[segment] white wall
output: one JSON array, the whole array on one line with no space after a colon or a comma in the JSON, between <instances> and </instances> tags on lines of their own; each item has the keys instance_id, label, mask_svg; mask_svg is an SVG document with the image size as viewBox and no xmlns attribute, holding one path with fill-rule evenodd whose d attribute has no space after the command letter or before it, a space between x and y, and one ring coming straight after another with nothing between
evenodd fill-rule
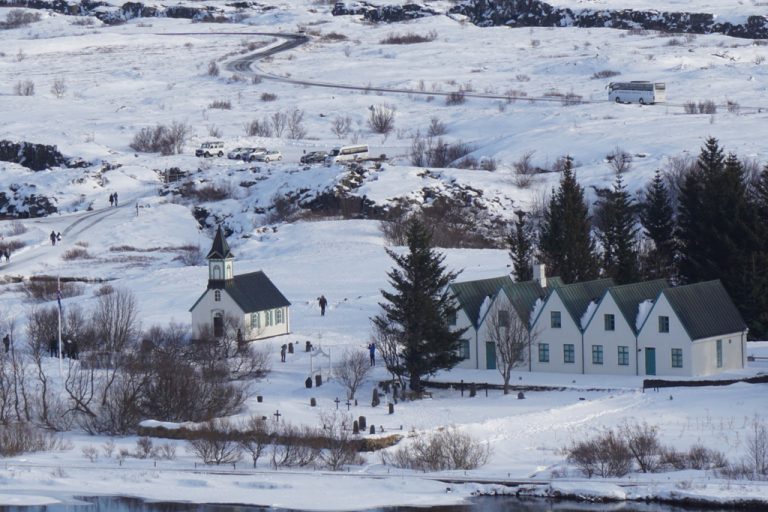
<instances>
[{"instance_id":1,"label":"white wall","mask_svg":"<svg viewBox=\"0 0 768 512\"><path fill-rule=\"evenodd\" d=\"M694 341L692 345L693 375L698 376L707 376L730 370L738 370L743 369L745 363L743 357L746 347L741 333L734 333L725 335ZM719 369L717 366L717 354L716 343L717 339L722 340L722 345L723 365Z\"/></svg>"},{"instance_id":2,"label":"white wall","mask_svg":"<svg viewBox=\"0 0 768 512\"><path fill-rule=\"evenodd\" d=\"M195 334L205 325L213 326L213 316L219 310L225 315L229 315L238 319L244 327L243 332L246 341L271 337L290 333L290 307L283 307L283 323L270 326L265 326L264 312L258 312L261 316L261 329L250 331L250 314L245 314L225 290L221 290L221 301L217 302L214 299L216 290L208 289L192 311L192 327Z\"/></svg>"},{"instance_id":3,"label":"white wall","mask_svg":"<svg viewBox=\"0 0 768 512\"><path fill-rule=\"evenodd\" d=\"M262 311L258 312L260 319L260 328L251 329L251 314L247 314L243 315L243 323L246 327L245 332L245 340L249 341L287 334L290 332L290 307L277 308L272 310L272 317L274 322L276 309L281 309L283 312L283 322L279 324L274 324L270 326L266 326L266 311Z\"/></svg>"},{"instance_id":4,"label":"white wall","mask_svg":"<svg viewBox=\"0 0 768 512\"><path fill-rule=\"evenodd\" d=\"M582 358L581 332L565 307L556 289L549 297L532 329L536 338L531 348L531 367L533 371L568 373L583 373ZM539 363L539 343L549 343L550 363ZM574 363L564 363L564 357L563 348L566 343L574 344ZM561 328L550 328L551 311L561 311Z\"/></svg>"},{"instance_id":5,"label":"white wall","mask_svg":"<svg viewBox=\"0 0 768 512\"><path fill-rule=\"evenodd\" d=\"M624 317L611 294L607 293L600 302L584 332L585 358L585 374L608 374L635 375L637 355L636 340L634 332ZM592 345L603 345L603 365L597 365L592 363ZM618 346L628 346L628 365L620 366L618 362ZM615 331L606 331L604 315L614 314Z\"/></svg>"},{"instance_id":6,"label":"white wall","mask_svg":"<svg viewBox=\"0 0 768 512\"><path fill-rule=\"evenodd\" d=\"M451 327L458 329L467 328L462 338L469 340L469 348L470 358L462 360L457 364L456 368L474 369L478 368L478 361L477 356L478 352L476 331L463 309L459 309L456 314L456 325Z\"/></svg>"},{"instance_id":7,"label":"white wall","mask_svg":"<svg viewBox=\"0 0 768 512\"><path fill-rule=\"evenodd\" d=\"M665 296L661 294L648 315L638 336L639 376L647 375L645 352L646 347L655 347L656 363L656 376L694 376L694 371L691 347L691 340ZM672 368L672 359L671 348L682 348L683 364L682 368ZM659 333L659 316L667 316L669 320L669 333Z\"/></svg>"}]
</instances>

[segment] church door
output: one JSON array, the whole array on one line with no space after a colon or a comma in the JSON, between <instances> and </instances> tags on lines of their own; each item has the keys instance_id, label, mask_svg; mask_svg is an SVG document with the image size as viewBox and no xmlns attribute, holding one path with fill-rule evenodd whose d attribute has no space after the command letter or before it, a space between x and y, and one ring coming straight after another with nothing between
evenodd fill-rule
<instances>
[{"instance_id":1,"label":"church door","mask_svg":"<svg viewBox=\"0 0 768 512\"><path fill-rule=\"evenodd\" d=\"M224 334L224 330L223 313L218 312L213 315L213 329L215 337L222 337Z\"/></svg>"}]
</instances>

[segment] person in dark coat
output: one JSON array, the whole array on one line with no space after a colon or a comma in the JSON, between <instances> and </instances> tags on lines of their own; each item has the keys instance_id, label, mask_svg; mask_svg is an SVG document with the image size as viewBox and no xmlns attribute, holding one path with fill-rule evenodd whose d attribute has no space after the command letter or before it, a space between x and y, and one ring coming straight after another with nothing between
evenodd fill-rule
<instances>
[{"instance_id":1,"label":"person in dark coat","mask_svg":"<svg viewBox=\"0 0 768 512\"><path fill-rule=\"evenodd\" d=\"M118 195L116 191L113 195L114 201L114 206L117 207L118 205Z\"/></svg>"},{"instance_id":2,"label":"person in dark coat","mask_svg":"<svg viewBox=\"0 0 768 512\"><path fill-rule=\"evenodd\" d=\"M110 194L109 197L110 206L114 206L114 195L112 194Z\"/></svg>"},{"instance_id":3,"label":"person in dark coat","mask_svg":"<svg viewBox=\"0 0 768 512\"><path fill-rule=\"evenodd\" d=\"M325 295L321 295L318 300L318 303L320 307L321 311L321 316L324 316L326 307L327 305L327 299L323 296Z\"/></svg>"},{"instance_id":4,"label":"person in dark coat","mask_svg":"<svg viewBox=\"0 0 768 512\"><path fill-rule=\"evenodd\" d=\"M49 353L50 357L57 357L58 353L58 346L57 341L56 339L52 339L49 343Z\"/></svg>"},{"instance_id":5,"label":"person in dark coat","mask_svg":"<svg viewBox=\"0 0 768 512\"><path fill-rule=\"evenodd\" d=\"M53 230L50 235L50 238L52 246L55 246L57 237L55 232Z\"/></svg>"},{"instance_id":6,"label":"person in dark coat","mask_svg":"<svg viewBox=\"0 0 768 512\"><path fill-rule=\"evenodd\" d=\"M9 334L7 334L2 338L4 348L6 353L10 352L9 351L10 345L10 339Z\"/></svg>"},{"instance_id":7,"label":"person in dark coat","mask_svg":"<svg viewBox=\"0 0 768 512\"><path fill-rule=\"evenodd\" d=\"M369 353L370 359L370 364L371 366L375 366L375 352L376 348L375 343L371 342L368 346Z\"/></svg>"},{"instance_id":8,"label":"person in dark coat","mask_svg":"<svg viewBox=\"0 0 768 512\"><path fill-rule=\"evenodd\" d=\"M281 362L285 362L286 358L286 355L287 345L283 344L281 348L281 353L280 351L281 358Z\"/></svg>"}]
</instances>

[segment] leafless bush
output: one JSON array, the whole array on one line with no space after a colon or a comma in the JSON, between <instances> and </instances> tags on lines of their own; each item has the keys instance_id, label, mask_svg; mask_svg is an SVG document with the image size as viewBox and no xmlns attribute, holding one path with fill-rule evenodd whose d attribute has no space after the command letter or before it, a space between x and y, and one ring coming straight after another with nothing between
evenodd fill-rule
<instances>
[{"instance_id":1,"label":"leafless bush","mask_svg":"<svg viewBox=\"0 0 768 512\"><path fill-rule=\"evenodd\" d=\"M233 435L234 430L231 424L227 421L218 419L207 422L199 429L197 433L199 437L187 440L188 446L188 451L200 458L206 464L232 464L238 462L242 457L242 453L240 445L234 440Z\"/></svg>"},{"instance_id":2,"label":"leafless bush","mask_svg":"<svg viewBox=\"0 0 768 512\"><path fill-rule=\"evenodd\" d=\"M213 138L221 138L222 136L222 131L221 129L214 125L210 125L207 127L208 131L208 135Z\"/></svg>"},{"instance_id":3,"label":"leafless bush","mask_svg":"<svg viewBox=\"0 0 768 512\"><path fill-rule=\"evenodd\" d=\"M632 155L622 149L622 148L617 147L606 155L606 160L609 166L614 172L619 173L627 172L631 169L632 163Z\"/></svg>"},{"instance_id":4,"label":"leafless bush","mask_svg":"<svg viewBox=\"0 0 768 512\"><path fill-rule=\"evenodd\" d=\"M95 23L93 18L91 17L83 16L81 17L74 17L74 19L70 23L74 26L93 26Z\"/></svg>"},{"instance_id":5,"label":"leafless bush","mask_svg":"<svg viewBox=\"0 0 768 512\"><path fill-rule=\"evenodd\" d=\"M621 73L617 71L613 70L601 70L601 71L594 72L590 79L604 79L609 78L620 75Z\"/></svg>"},{"instance_id":6,"label":"leafless bush","mask_svg":"<svg viewBox=\"0 0 768 512\"><path fill-rule=\"evenodd\" d=\"M257 85L261 83L262 83L263 79L258 75L254 75L251 80L252 84Z\"/></svg>"},{"instance_id":7,"label":"leafless bush","mask_svg":"<svg viewBox=\"0 0 768 512\"><path fill-rule=\"evenodd\" d=\"M698 109L699 113L704 114L713 114L717 113L717 105L711 100L704 101L700 101L698 104Z\"/></svg>"},{"instance_id":8,"label":"leafless bush","mask_svg":"<svg viewBox=\"0 0 768 512\"><path fill-rule=\"evenodd\" d=\"M269 224L273 224L287 221L291 219L294 214L298 211L298 206L293 198L287 195L275 194L271 200L271 204L268 209L269 212L266 221Z\"/></svg>"},{"instance_id":9,"label":"leafless bush","mask_svg":"<svg viewBox=\"0 0 768 512\"><path fill-rule=\"evenodd\" d=\"M756 415L752 420L749 433L747 435L745 445L746 456L745 457L745 466L749 468L753 476L760 475L764 477L768 474L768 425Z\"/></svg>"},{"instance_id":10,"label":"leafless bush","mask_svg":"<svg viewBox=\"0 0 768 512\"><path fill-rule=\"evenodd\" d=\"M220 69L216 61L212 60L211 60L208 65L207 70L207 74L210 76L214 77L218 77L220 73Z\"/></svg>"},{"instance_id":11,"label":"leafless bush","mask_svg":"<svg viewBox=\"0 0 768 512\"><path fill-rule=\"evenodd\" d=\"M405 34L392 33L388 34L387 37L381 40L379 44L414 44L434 41L437 37L437 31L431 30L425 35L417 34L412 32L404 33Z\"/></svg>"},{"instance_id":12,"label":"leafless bush","mask_svg":"<svg viewBox=\"0 0 768 512\"><path fill-rule=\"evenodd\" d=\"M84 290L83 286L78 283L66 281L62 281L58 287L56 278L48 276L31 276L29 280L25 280L22 286L24 291L29 298L36 301L51 301L56 299L57 295L57 290L60 290L62 298L77 296L82 295Z\"/></svg>"},{"instance_id":13,"label":"leafless bush","mask_svg":"<svg viewBox=\"0 0 768 512\"><path fill-rule=\"evenodd\" d=\"M625 440L617 433L612 430L608 430L594 437L573 443L570 447L565 449L568 462L576 465L588 479L594 476L605 477L620 477L626 475L631 469L633 456Z\"/></svg>"},{"instance_id":14,"label":"leafless bush","mask_svg":"<svg viewBox=\"0 0 768 512\"><path fill-rule=\"evenodd\" d=\"M487 171L496 171L498 166L497 160L492 157L482 157L479 163L481 169Z\"/></svg>"},{"instance_id":15,"label":"leafless bush","mask_svg":"<svg viewBox=\"0 0 768 512\"><path fill-rule=\"evenodd\" d=\"M581 104L582 100L582 96L574 93L570 92L565 94L562 98L562 104L565 106L571 106Z\"/></svg>"},{"instance_id":16,"label":"leafless bush","mask_svg":"<svg viewBox=\"0 0 768 512\"><path fill-rule=\"evenodd\" d=\"M111 439L108 439L102 446L102 450L106 459L111 459L114 452L115 452L116 446L115 442Z\"/></svg>"},{"instance_id":17,"label":"leafless bush","mask_svg":"<svg viewBox=\"0 0 768 512\"><path fill-rule=\"evenodd\" d=\"M153 442L151 438L146 436L144 437L140 437L136 442L136 447L134 451L134 456L139 459L145 459L149 458L152 454L153 450Z\"/></svg>"},{"instance_id":18,"label":"leafless bush","mask_svg":"<svg viewBox=\"0 0 768 512\"><path fill-rule=\"evenodd\" d=\"M57 77L54 81L51 87L51 93L55 95L59 99L63 97L67 90L66 80L62 77Z\"/></svg>"},{"instance_id":19,"label":"leafless bush","mask_svg":"<svg viewBox=\"0 0 768 512\"><path fill-rule=\"evenodd\" d=\"M14 87L14 93L19 96L30 96L34 95L35 91L35 85L33 81L29 80L24 80L16 83Z\"/></svg>"},{"instance_id":20,"label":"leafless bush","mask_svg":"<svg viewBox=\"0 0 768 512\"><path fill-rule=\"evenodd\" d=\"M275 137L281 137L286 127L287 123L288 117L285 113L281 112L276 112L272 114L270 119L273 133Z\"/></svg>"},{"instance_id":21,"label":"leafless bush","mask_svg":"<svg viewBox=\"0 0 768 512\"><path fill-rule=\"evenodd\" d=\"M351 400L355 398L355 394L360 385L366 380L372 369L369 359L364 352L359 351L345 352L335 369L334 374L341 382L347 390L347 398Z\"/></svg>"},{"instance_id":22,"label":"leafless bush","mask_svg":"<svg viewBox=\"0 0 768 512\"><path fill-rule=\"evenodd\" d=\"M273 468L284 467L304 467L313 463L317 460L320 455L322 448L322 442L317 442L318 436L316 431L310 427L304 426L300 428L286 423L273 437L272 454L271 464Z\"/></svg>"},{"instance_id":23,"label":"leafless bush","mask_svg":"<svg viewBox=\"0 0 768 512\"><path fill-rule=\"evenodd\" d=\"M237 441L243 451L247 453L251 456L253 463L255 469L258 461L272 442L266 420L259 416L251 415L239 428L240 433L237 437Z\"/></svg>"},{"instance_id":24,"label":"leafless bush","mask_svg":"<svg viewBox=\"0 0 768 512\"><path fill-rule=\"evenodd\" d=\"M391 105L376 105L371 107L368 119L368 125L374 133L383 134L389 134L394 129L396 108Z\"/></svg>"},{"instance_id":25,"label":"leafless bush","mask_svg":"<svg viewBox=\"0 0 768 512\"><path fill-rule=\"evenodd\" d=\"M272 135L272 130L269 119L266 118L260 121L258 120L254 120L244 125L245 134L248 136L271 137Z\"/></svg>"},{"instance_id":26,"label":"leafless bush","mask_svg":"<svg viewBox=\"0 0 768 512\"><path fill-rule=\"evenodd\" d=\"M459 105L463 104L466 100L465 93L462 89L458 91L452 91L446 96L445 103L448 106L452 106Z\"/></svg>"},{"instance_id":27,"label":"leafless bush","mask_svg":"<svg viewBox=\"0 0 768 512\"><path fill-rule=\"evenodd\" d=\"M661 448L658 438L658 429L644 422L641 424L635 424L625 423L621 428L621 433L626 440L629 449L642 472L655 472L659 466L659 460Z\"/></svg>"},{"instance_id":28,"label":"leafless bush","mask_svg":"<svg viewBox=\"0 0 768 512\"><path fill-rule=\"evenodd\" d=\"M346 465L359 463L361 459L356 450L356 445L352 438L352 433L354 420L350 414L342 411L333 410L329 412L321 414L320 419L322 424L325 437L325 446L320 454L320 457L325 467L333 471L337 471Z\"/></svg>"},{"instance_id":29,"label":"leafless bush","mask_svg":"<svg viewBox=\"0 0 768 512\"><path fill-rule=\"evenodd\" d=\"M432 117L430 120L430 124L427 131L427 136L430 137L445 135L448 131L446 124L438 119L437 117Z\"/></svg>"},{"instance_id":30,"label":"leafless bush","mask_svg":"<svg viewBox=\"0 0 768 512\"><path fill-rule=\"evenodd\" d=\"M55 433L38 429L29 423L10 422L0 426L0 456L6 457L10 457L32 452L59 450L67 448L67 446L60 436Z\"/></svg>"},{"instance_id":31,"label":"leafless bush","mask_svg":"<svg viewBox=\"0 0 768 512\"><path fill-rule=\"evenodd\" d=\"M21 222L17 220L11 222L9 227L6 232L6 236L17 236L26 233L27 229L25 225Z\"/></svg>"},{"instance_id":32,"label":"leafless bush","mask_svg":"<svg viewBox=\"0 0 768 512\"><path fill-rule=\"evenodd\" d=\"M263 92L260 97L261 101L265 102L269 102L277 100L278 95L273 93Z\"/></svg>"},{"instance_id":33,"label":"leafless bush","mask_svg":"<svg viewBox=\"0 0 768 512\"><path fill-rule=\"evenodd\" d=\"M386 457L388 462L397 467L427 471L435 471L465 469L475 469L486 464L490 454L489 446L472 438L469 434L460 431L454 427L449 427L430 436L423 436L415 438L410 443L395 450L392 455Z\"/></svg>"},{"instance_id":34,"label":"leafless bush","mask_svg":"<svg viewBox=\"0 0 768 512\"><path fill-rule=\"evenodd\" d=\"M209 104L208 108L215 109L223 109L230 110L231 108L231 102L228 100L215 100Z\"/></svg>"},{"instance_id":35,"label":"leafless bush","mask_svg":"<svg viewBox=\"0 0 768 512\"><path fill-rule=\"evenodd\" d=\"M11 9L7 14L6 21L0 24L0 29L13 29L28 25L32 23L40 21L42 15L38 12L30 12L20 9Z\"/></svg>"},{"instance_id":36,"label":"leafless bush","mask_svg":"<svg viewBox=\"0 0 768 512\"><path fill-rule=\"evenodd\" d=\"M738 102L730 100L726 100L726 107L728 112L731 113L738 114L740 111L740 106Z\"/></svg>"},{"instance_id":37,"label":"leafless bush","mask_svg":"<svg viewBox=\"0 0 768 512\"><path fill-rule=\"evenodd\" d=\"M93 446L89 445L87 446L82 446L81 450L83 457L87 458L89 461L93 463L97 461L99 457L97 448Z\"/></svg>"},{"instance_id":38,"label":"leafless bush","mask_svg":"<svg viewBox=\"0 0 768 512\"><path fill-rule=\"evenodd\" d=\"M176 460L176 445L168 443L164 443L164 444L157 446L154 451L154 456L160 459L165 460Z\"/></svg>"},{"instance_id":39,"label":"leafless bush","mask_svg":"<svg viewBox=\"0 0 768 512\"><path fill-rule=\"evenodd\" d=\"M342 117L337 115L332 122L331 130L340 140L347 136L351 128L352 121L349 116Z\"/></svg>"},{"instance_id":40,"label":"leafless bush","mask_svg":"<svg viewBox=\"0 0 768 512\"><path fill-rule=\"evenodd\" d=\"M344 41L348 39L346 35L335 32L331 32L324 34L319 38L325 42L335 42Z\"/></svg>"},{"instance_id":41,"label":"leafless bush","mask_svg":"<svg viewBox=\"0 0 768 512\"><path fill-rule=\"evenodd\" d=\"M198 266L204 263L205 261L204 255L199 245L189 245L179 249L180 252L177 258L186 266Z\"/></svg>"},{"instance_id":42,"label":"leafless bush","mask_svg":"<svg viewBox=\"0 0 768 512\"><path fill-rule=\"evenodd\" d=\"M691 446L687 454L687 467L698 470L720 468L727 466L727 460L724 454L717 450L709 448L701 444L698 443Z\"/></svg>"},{"instance_id":43,"label":"leafless bush","mask_svg":"<svg viewBox=\"0 0 768 512\"><path fill-rule=\"evenodd\" d=\"M169 126L159 124L154 127L146 127L140 130L134 137L130 147L136 151L150 153L159 152L163 155L181 154L183 146L190 131L190 127L186 123L174 122Z\"/></svg>"},{"instance_id":44,"label":"leafless bush","mask_svg":"<svg viewBox=\"0 0 768 512\"><path fill-rule=\"evenodd\" d=\"M288 138L295 140L302 139L306 137L307 132L303 125L304 111L299 109L294 109L288 117L287 122Z\"/></svg>"},{"instance_id":45,"label":"leafless bush","mask_svg":"<svg viewBox=\"0 0 768 512\"><path fill-rule=\"evenodd\" d=\"M532 164L532 158L536 151L531 150L525 152L519 159L512 164L514 171L513 183L520 188L528 188L532 183L534 179L533 177L538 171L536 167Z\"/></svg>"},{"instance_id":46,"label":"leafless bush","mask_svg":"<svg viewBox=\"0 0 768 512\"><path fill-rule=\"evenodd\" d=\"M80 247L74 247L69 249L63 253L62 258L67 261L79 260L84 259L91 259L92 257L88 251L84 248Z\"/></svg>"},{"instance_id":47,"label":"leafless bush","mask_svg":"<svg viewBox=\"0 0 768 512\"><path fill-rule=\"evenodd\" d=\"M697 111L697 106L695 102L691 101L686 101L683 105L685 114L696 114L698 110Z\"/></svg>"}]
</instances>

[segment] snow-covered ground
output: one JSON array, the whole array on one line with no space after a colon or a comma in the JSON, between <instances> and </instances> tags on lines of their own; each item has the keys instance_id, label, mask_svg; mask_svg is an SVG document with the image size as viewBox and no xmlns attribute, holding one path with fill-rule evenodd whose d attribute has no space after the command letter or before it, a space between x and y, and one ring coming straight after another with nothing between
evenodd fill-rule
<instances>
[{"instance_id":1,"label":"snow-covered ground","mask_svg":"<svg viewBox=\"0 0 768 512\"><path fill-rule=\"evenodd\" d=\"M668 37L603 29L535 29L480 28L441 15L401 25L372 26L354 17L332 17L320 2L284 2L239 24L205 24L166 18L134 20L118 26L72 24L76 18L45 12L41 21L19 29L0 31L0 138L58 145L60 151L95 163L90 168L33 172L16 164L0 163L1 187L55 197L61 215L22 221L28 232L12 236L10 221L0 221L4 241L21 240L25 243L0 270L5 276L57 275L107 279L137 295L143 326L189 320L188 309L206 285L207 268L185 265L176 258L186 244L209 248L211 232L200 230L188 202L159 196L160 171L173 167L193 172L195 179L232 186L231 200L205 205L236 231L231 240L237 273L263 269L292 303L292 335L265 343L272 347L273 373L254 386L265 402L249 402L249 412L297 424L318 425L320 411L333 410L345 391L332 379L320 388L305 389L310 356L299 350L282 365L276 354L281 343L311 341L337 358L346 350L364 350L391 264L376 222L356 220L307 221L263 227L264 217L253 212L281 192L306 189L318 192L342 179L343 169L297 166L302 152L359 140L391 158L380 171L367 173L358 193L380 204L394 197L420 198L419 190L461 184L481 190L487 203L501 216L538 201L558 177L547 173L529 190L513 186L512 164L530 150L535 165L546 166L565 154L573 154L583 186L604 185L614 178L604 156L620 147L635 157L626 181L635 191L674 156L696 154L705 137L716 136L728 150L764 163L768 47L722 36ZM583 481L564 470L560 450L572 440L630 420L658 425L663 442L684 450L698 441L740 459L751 418L766 411L764 385L747 385L641 393L641 378L519 373L513 382L566 387L564 391L528 392L524 401L495 392L469 399L454 391L435 392L431 400L397 404L394 416L369 405L373 379L365 384L351 413L389 431L422 433L451 423L490 444L490 463L466 476L479 479L549 479L554 471L571 475L556 485L630 497L692 495L714 499L768 499L768 488L758 482L723 482L704 472L637 475L603 485ZM455 503L484 485L465 484L446 495L444 484L384 466L378 454L367 454L365 464L342 474L249 469L245 462L231 475L199 470L180 442L175 462L128 460L122 465L102 454L96 463L83 457L82 447L102 447L107 438L68 432L71 450L12 458L0 465L0 504L51 502L73 494L125 494L157 499L261 504L300 509L337 510L391 505ZM273 80L235 80L225 64L253 43L275 45L281 40L249 32L294 33L301 25L310 36L310 43L257 64L261 73L311 81L405 89L425 94L383 93L292 85ZM446 139L475 143L475 156L497 158L498 171L417 169L407 162L412 135L425 132L432 116L447 124ZM139 128L175 121L190 123L193 133L180 156L135 154L128 145ZM261 145L282 150L286 160L254 168L222 159L198 160L192 154L201 141L220 137L228 146ZM510 270L505 250L446 250L446 264L467 279L496 276ZM605 86L609 80L666 81L669 103L650 107L608 104ZM305 112L306 139L244 137L243 123L299 108ZM471 98L456 107L430 92L449 92L462 86L481 94L540 98L553 93L574 93L591 102L567 107L557 102ZM0 286L0 312L20 326L32 306L17 283ZM372 134L365 121L373 105L392 105L396 110L395 130L387 137ZM693 1L670 4L675 10L708 11L731 15L742 3ZM435 41L413 45L381 45L389 33L436 33ZM453 370L437 379L499 383L498 372ZM707 100L721 105L716 115L684 115L682 103ZM554 5L647 8L649 1L560 2ZM91 307L98 284L84 284L83 295L64 300L64 307ZM338 116L351 118L351 132L341 140L330 131ZM34 96L13 95L14 84L27 79L36 83ZM77 245L89 253L88 259L63 260L63 254ZM322 293L330 300L328 314L321 318L315 299ZM607 69L622 73L613 79L592 79L593 74ZM60 99L49 90L57 78L67 85ZM62 232L64 240L53 248L47 238L51 230ZM121 207L110 209L107 197L119 191ZM120 438L118 448L134 449L136 438ZM207 76L211 60L219 61L220 76ZM736 377L768 370L758 362ZM750 344L750 351L768 356L766 344ZM232 109L209 108L217 99L230 101ZM628 491L615 486L639 482L648 484ZM740 104L740 111L727 112L726 100ZM277 95L275 101L261 101L263 92ZM121 167L102 171L101 160ZM745 1L743 9L765 9ZM387 376L379 366L373 378Z\"/></svg>"}]
</instances>

